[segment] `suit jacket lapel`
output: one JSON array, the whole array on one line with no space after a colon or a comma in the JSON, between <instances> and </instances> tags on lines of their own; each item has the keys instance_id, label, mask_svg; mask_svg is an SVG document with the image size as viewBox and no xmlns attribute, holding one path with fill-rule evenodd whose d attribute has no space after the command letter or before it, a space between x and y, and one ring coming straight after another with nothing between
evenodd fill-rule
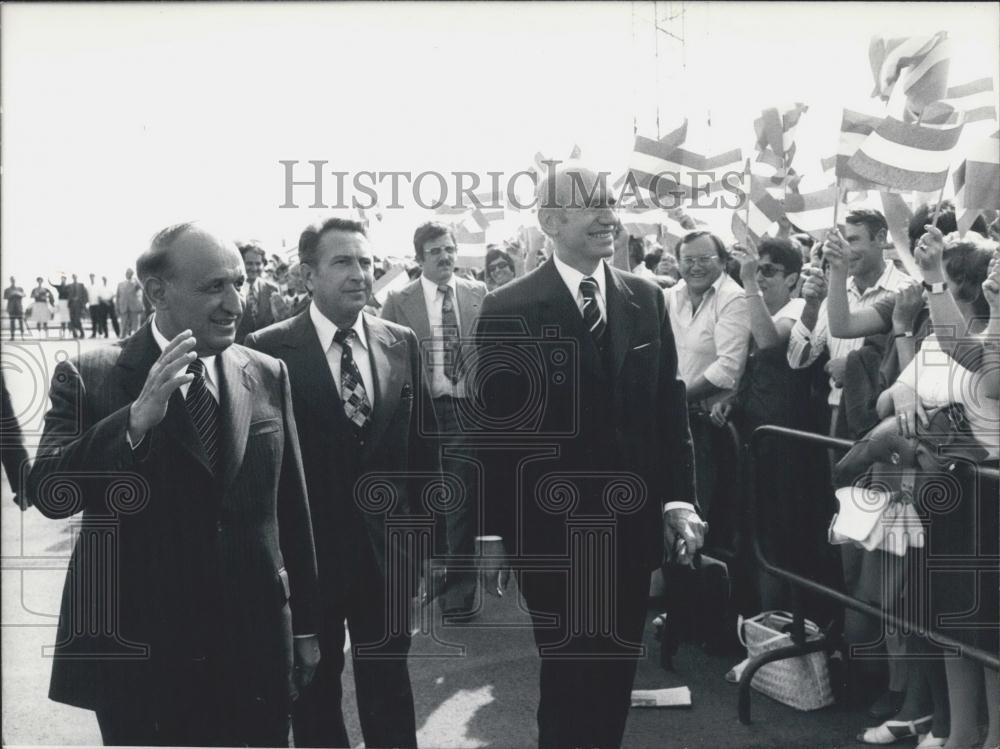
<instances>
[{"instance_id":1,"label":"suit jacket lapel","mask_svg":"<svg viewBox=\"0 0 1000 749\"><path fill-rule=\"evenodd\" d=\"M295 317L295 323L284 345L293 350L288 357L288 368L293 381L298 383L298 392L304 394L308 402L320 417L314 420L326 430L333 431L335 425L340 419L346 425L346 418L328 362L307 309Z\"/></svg>"},{"instance_id":2,"label":"suit jacket lapel","mask_svg":"<svg viewBox=\"0 0 1000 749\"><path fill-rule=\"evenodd\" d=\"M546 323L551 322L560 324L562 335L571 337L580 342L580 362L593 372L602 372L604 369L598 349L583 321L582 314L575 298L570 292L551 259L538 269L545 287L542 299L542 321Z\"/></svg>"},{"instance_id":3,"label":"suit jacket lapel","mask_svg":"<svg viewBox=\"0 0 1000 749\"><path fill-rule=\"evenodd\" d=\"M374 400L373 416L366 446L366 453L377 446L392 416L398 407L404 374L408 369L405 353L405 346L399 346L406 340L396 338L376 319L366 317L364 321L368 340L370 361L377 394Z\"/></svg>"},{"instance_id":4,"label":"suit jacket lapel","mask_svg":"<svg viewBox=\"0 0 1000 749\"><path fill-rule=\"evenodd\" d=\"M456 279L456 285L459 315L459 322L461 330L461 336L465 339L471 339L473 332L473 325L479 315L480 301L473 293L471 289L464 285L460 279Z\"/></svg>"},{"instance_id":5,"label":"suit jacket lapel","mask_svg":"<svg viewBox=\"0 0 1000 749\"><path fill-rule=\"evenodd\" d=\"M251 381L251 377L246 370L249 360L243 352L231 347L221 353L217 358L218 365L217 370L220 374L219 392L220 398L220 473L224 492L231 485L242 464L253 410Z\"/></svg>"},{"instance_id":6,"label":"suit jacket lapel","mask_svg":"<svg viewBox=\"0 0 1000 749\"><path fill-rule=\"evenodd\" d=\"M123 371L122 387L129 401L134 401L139 395L144 385L150 369L161 354L150 329L152 322L148 322L128 339L116 366ZM167 412L158 428L166 435L180 444L207 471L211 472L209 461L188 414L183 395L179 389L174 392L169 401Z\"/></svg>"},{"instance_id":7,"label":"suit jacket lapel","mask_svg":"<svg viewBox=\"0 0 1000 749\"><path fill-rule=\"evenodd\" d=\"M411 328L421 342L429 340L431 336L429 317L423 292L422 281L418 278L411 286L409 292L401 304L406 311L406 316Z\"/></svg>"},{"instance_id":8,"label":"suit jacket lapel","mask_svg":"<svg viewBox=\"0 0 1000 749\"><path fill-rule=\"evenodd\" d=\"M616 379L620 371L631 342L631 331L635 329L635 316L638 312L639 308L632 299L631 291L610 267L606 268L606 281L608 328L610 335L612 369L611 373L612 379Z\"/></svg>"}]
</instances>

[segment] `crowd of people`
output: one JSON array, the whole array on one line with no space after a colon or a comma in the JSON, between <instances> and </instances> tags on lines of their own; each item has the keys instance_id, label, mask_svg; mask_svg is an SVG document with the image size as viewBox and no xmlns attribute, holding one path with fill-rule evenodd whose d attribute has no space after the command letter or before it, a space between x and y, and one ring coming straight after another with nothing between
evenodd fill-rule
<instances>
[{"instance_id":1,"label":"crowd of people","mask_svg":"<svg viewBox=\"0 0 1000 749\"><path fill-rule=\"evenodd\" d=\"M820 242L791 225L751 246L730 243L684 216L685 235L670 248L629 234L609 197L596 188L582 210L559 203L538 209L545 243L531 249L518 240L488 247L481 268L460 267L453 228L431 220L415 229L409 282L378 299L375 281L393 268L375 259L364 223L335 217L304 229L291 268L256 242L233 242L196 223L165 228L119 284L39 279L28 296L12 277L4 294L11 332L80 337L109 337L108 323L123 342L59 365L42 443L23 493L46 516L106 512L103 487L86 487L72 507L46 496L47 479L80 468L136 471L152 493L147 508L121 515L119 615L124 639L160 648L150 660L97 657L108 638L74 629L76 617L97 616L72 598L87 573L86 537L78 541L64 599L51 698L95 710L106 744L282 744L292 724L296 746L350 746L340 707L345 635L350 632L361 727L367 746L416 746L413 700L406 663L410 640L407 604L422 570L389 518L416 513L431 474L452 479L462 500L435 515L432 554L447 562L436 577L423 576L422 596L459 620L475 617L483 591L470 560L493 541L517 570L517 558L567 557L573 574L597 563L573 556L574 516L613 511L612 594L603 598L616 631L571 630L575 602L564 570L519 570L519 588L529 606L542 659L538 720L540 746L620 745L636 663L626 645L641 642L650 574L666 557L687 565L702 545L723 547L747 531L740 493L752 430L770 424L852 440L848 456L770 441L755 456L770 493L759 506L767 553L780 564L886 610L922 611L930 630L950 616L944 634L988 652L997 652L998 570L927 571L935 554L986 558L997 553L997 502L976 468L997 463L1000 390L1000 259L993 227L981 220L959 237L954 205L921 206L909 224L909 243L922 278L914 278L892 259L886 218L874 209L853 209ZM932 638L884 631L881 621L841 611L846 643L871 653L884 640L882 659L849 658L855 687L878 685L860 741L881 745L919 736L921 749L1000 745L1000 680L976 660L944 657ZM836 488L884 486L885 434L912 474L893 495L912 505L927 529L928 545L900 550L854 542L826 544ZM522 340L543 340L552 325L574 342L570 363L575 390L549 388L520 432L530 377L515 367L485 366ZM652 496L641 508L615 506L601 486L577 487L572 509L545 489L554 469L567 476L639 475ZM733 576L743 612L790 608L790 589L743 558ZM563 196L573 179L597 180L573 162L548 175L539 193ZM370 476L389 483L395 508L363 491ZM941 510L941 475L955 488L946 512Z\"/></svg>"}]
</instances>

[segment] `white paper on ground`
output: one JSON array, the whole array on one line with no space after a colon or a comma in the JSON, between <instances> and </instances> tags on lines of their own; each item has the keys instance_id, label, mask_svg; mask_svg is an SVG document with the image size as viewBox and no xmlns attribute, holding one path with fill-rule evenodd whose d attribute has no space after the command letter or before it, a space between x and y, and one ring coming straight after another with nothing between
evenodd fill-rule
<instances>
[{"instance_id":1,"label":"white paper on ground","mask_svg":"<svg viewBox=\"0 0 1000 749\"><path fill-rule=\"evenodd\" d=\"M651 690L633 690L631 694L631 707L691 707L691 693L689 688L685 686L659 689Z\"/></svg>"}]
</instances>

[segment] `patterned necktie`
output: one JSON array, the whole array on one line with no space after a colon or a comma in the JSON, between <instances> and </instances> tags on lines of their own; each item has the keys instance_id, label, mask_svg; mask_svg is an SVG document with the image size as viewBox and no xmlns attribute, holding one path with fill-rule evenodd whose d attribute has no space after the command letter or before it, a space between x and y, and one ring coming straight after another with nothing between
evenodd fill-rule
<instances>
[{"instance_id":1,"label":"patterned necktie","mask_svg":"<svg viewBox=\"0 0 1000 749\"><path fill-rule=\"evenodd\" d=\"M258 302L256 288L256 284L251 284L247 296L247 305L248 313L252 321L256 321L258 310Z\"/></svg>"},{"instance_id":2,"label":"patterned necktie","mask_svg":"<svg viewBox=\"0 0 1000 749\"><path fill-rule=\"evenodd\" d=\"M598 283L591 277L586 277L580 281L580 292L584 299L583 314L584 321L598 346L602 345L605 331L607 326L600 309L596 295L598 290Z\"/></svg>"},{"instance_id":3,"label":"patterned necktie","mask_svg":"<svg viewBox=\"0 0 1000 749\"><path fill-rule=\"evenodd\" d=\"M441 285L437 288L443 294L442 311L442 337L445 349L444 368L444 375L453 383L457 383L459 376L459 362L461 346L460 333L454 305L452 288L448 285Z\"/></svg>"},{"instance_id":4,"label":"patterned necktie","mask_svg":"<svg viewBox=\"0 0 1000 749\"><path fill-rule=\"evenodd\" d=\"M204 373L204 364L201 359L196 359L188 367L187 372L195 377L189 385L185 403L194 426L209 459L213 472L217 469L218 464L219 422L219 406L212 394L208 389Z\"/></svg>"},{"instance_id":5,"label":"patterned necktie","mask_svg":"<svg viewBox=\"0 0 1000 749\"><path fill-rule=\"evenodd\" d=\"M346 416L358 429L363 429L371 419L372 411L371 403L367 395L360 372L354 360L351 345L352 341L357 334L353 329L338 329L333 340L340 345L342 350L341 363L341 396Z\"/></svg>"}]
</instances>

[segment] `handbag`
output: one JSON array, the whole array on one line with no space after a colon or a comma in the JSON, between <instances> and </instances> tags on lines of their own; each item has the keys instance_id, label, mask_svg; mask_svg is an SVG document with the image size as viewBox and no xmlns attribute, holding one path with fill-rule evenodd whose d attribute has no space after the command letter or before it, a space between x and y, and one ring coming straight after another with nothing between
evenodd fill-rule
<instances>
[{"instance_id":1,"label":"handbag","mask_svg":"<svg viewBox=\"0 0 1000 749\"><path fill-rule=\"evenodd\" d=\"M826 653L821 651L792 657L766 664L756 671L750 685L757 691L781 703L802 711L809 711L828 706L834 702ZM785 631L793 621L792 614L782 611L765 611L749 619L738 621L738 635L751 659L767 652L794 644L791 635ZM805 620L806 642L813 641L821 636L819 627L809 620Z\"/></svg>"}]
</instances>

